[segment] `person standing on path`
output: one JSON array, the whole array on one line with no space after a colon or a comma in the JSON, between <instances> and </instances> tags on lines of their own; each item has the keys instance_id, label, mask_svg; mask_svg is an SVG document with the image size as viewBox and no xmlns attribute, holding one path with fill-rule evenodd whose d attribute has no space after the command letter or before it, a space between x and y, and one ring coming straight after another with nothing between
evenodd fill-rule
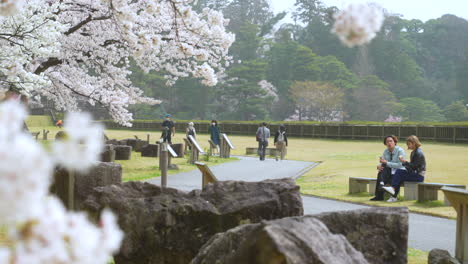
<instances>
[{"instance_id":1,"label":"person standing on path","mask_svg":"<svg viewBox=\"0 0 468 264\"><path fill-rule=\"evenodd\" d=\"M263 122L261 126L257 129L256 135L256 139L258 142L258 152L261 161L265 160L266 149L268 145L268 139L270 136L270 131L267 127L266 128L267 124L266 122Z\"/></svg>"},{"instance_id":2,"label":"person standing on path","mask_svg":"<svg viewBox=\"0 0 468 264\"><path fill-rule=\"evenodd\" d=\"M286 133L285 126L284 125L280 125L278 130L275 134L274 141L275 147L276 145L276 160L277 162L280 155L281 160L283 160L286 154L287 149L286 148L288 145L288 141Z\"/></svg>"},{"instance_id":3,"label":"person standing on path","mask_svg":"<svg viewBox=\"0 0 468 264\"><path fill-rule=\"evenodd\" d=\"M218 122L216 120L212 120L211 123L211 124L208 129L208 133L210 134L210 138L217 147L219 148L220 138L220 130L218 126Z\"/></svg>"},{"instance_id":4,"label":"person standing on path","mask_svg":"<svg viewBox=\"0 0 468 264\"><path fill-rule=\"evenodd\" d=\"M189 121L188 126L186 129L186 138L192 143L193 143L190 138L189 135L190 135L194 138L196 139L196 131L194 125L194 123ZM191 149L190 147L189 145L189 149Z\"/></svg>"},{"instance_id":5,"label":"person standing on path","mask_svg":"<svg viewBox=\"0 0 468 264\"><path fill-rule=\"evenodd\" d=\"M215 120L211 120L211 124L208 128L208 134L210 134L210 138L216 146L219 146L219 136L220 134L218 125L218 121Z\"/></svg>"},{"instance_id":6,"label":"person standing on path","mask_svg":"<svg viewBox=\"0 0 468 264\"><path fill-rule=\"evenodd\" d=\"M173 121L172 122L170 113L165 115L165 119L162 123L163 133L162 139L163 137L163 142L167 142L170 144L172 144L172 136L176 135L175 134L175 125Z\"/></svg>"}]
</instances>

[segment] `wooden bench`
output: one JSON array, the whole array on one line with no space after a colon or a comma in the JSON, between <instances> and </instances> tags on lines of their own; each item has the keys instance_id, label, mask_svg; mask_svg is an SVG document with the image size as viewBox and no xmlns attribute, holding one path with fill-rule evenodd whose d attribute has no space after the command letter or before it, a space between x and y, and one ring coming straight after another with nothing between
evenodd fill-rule
<instances>
[{"instance_id":1,"label":"wooden bench","mask_svg":"<svg viewBox=\"0 0 468 264\"><path fill-rule=\"evenodd\" d=\"M219 181L217 179L210 169L206 164L197 161L197 162L194 163L201 172L202 174L202 188L204 188L207 184L217 182L215 181Z\"/></svg>"},{"instance_id":2,"label":"wooden bench","mask_svg":"<svg viewBox=\"0 0 468 264\"><path fill-rule=\"evenodd\" d=\"M441 189L444 193L445 196L457 212L456 242L455 257L462 263L468 263L468 191L462 189L444 186Z\"/></svg>"},{"instance_id":3,"label":"wooden bench","mask_svg":"<svg viewBox=\"0 0 468 264\"><path fill-rule=\"evenodd\" d=\"M257 152L258 148L256 147L248 147L246 148L246 152L247 156L249 154L257 154ZM276 156L276 148L266 148L265 155Z\"/></svg>"},{"instance_id":4,"label":"wooden bench","mask_svg":"<svg viewBox=\"0 0 468 264\"><path fill-rule=\"evenodd\" d=\"M364 192L369 192L370 195L375 195L375 190L377 182L376 178L353 177L349 177L349 194ZM416 200L418 191L417 187L419 182L403 182L400 187L405 187L404 192L404 200Z\"/></svg>"},{"instance_id":5,"label":"wooden bench","mask_svg":"<svg viewBox=\"0 0 468 264\"><path fill-rule=\"evenodd\" d=\"M466 189L465 185L452 184L438 183L420 183L417 185L418 189L417 194L417 198L418 202L422 202L430 200L438 200L438 191L442 189L444 187L456 188L461 189ZM447 197L444 197L444 201L446 205L450 205L450 203L447 199Z\"/></svg>"}]
</instances>

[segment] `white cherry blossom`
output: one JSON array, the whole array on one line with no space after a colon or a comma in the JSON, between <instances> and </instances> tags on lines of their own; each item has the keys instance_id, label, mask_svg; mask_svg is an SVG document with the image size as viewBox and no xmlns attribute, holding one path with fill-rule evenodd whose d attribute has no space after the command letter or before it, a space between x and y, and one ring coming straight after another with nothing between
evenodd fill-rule
<instances>
[{"instance_id":1,"label":"white cherry blossom","mask_svg":"<svg viewBox=\"0 0 468 264\"><path fill-rule=\"evenodd\" d=\"M218 12L208 9L198 13L191 9L192 0L115 0L111 1L73 0L25 0L24 8L15 15L0 17L0 91L6 90L13 86L22 93L33 98L44 97L53 101L59 110L77 110L79 99L100 104L106 108L114 119L124 125L131 125L132 116L127 109L129 105L141 103L156 104L161 101L145 97L140 89L133 86L129 79L130 57L145 71L164 71L170 85L179 78L191 75L202 79L203 84L212 85L217 84L216 73L224 70L221 64L232 59L228 55L228 50L234 40L234 35L226 32L225 27L228 21Z\"/></svg>"},{"instance_id":2,"label":"white cherry blossom","mask_svg":"<svg viewBox=\"0 0 468 264\"><path fill-rule=\"evenodd\" d=\"M334 15L335 21L331 32L337 35L344 45L351 47L368 43L375 37L377 32L380 30L384 20L384 15L382 9L373 5L359 4L352 4Z\"/></svg>"},{"instance_id":3,"label":"white cherry blossom","mask_svg":"<svg viewBox=\"0 0 468 264\"><path fill-rule=\"evenodd\" d=\"M87 166L96 156L96 152L100 150L102 135L101 127L92 123L88 115L75 113L70 114L66 120L66 127L69 140L73 143L68 146L59 145L55 151L61 150L62 158L53 160L49 155L22 127L26 114L25 110L16 99L11 99L0 104L0 225L7 230L7 245L0 248L0 263L17 264L60 264L65 263L88 264L105 264L113 254L119 249L123 234L118 227L116 217L109 211L104 209L98 226L92 224L84 213L68 212L57 198L49 196L49 191L54 161L59 161L68 165L66 159L75 159L74 162ZM79 155L81 160L76 161Z\"/></svg>"}]
</instances>

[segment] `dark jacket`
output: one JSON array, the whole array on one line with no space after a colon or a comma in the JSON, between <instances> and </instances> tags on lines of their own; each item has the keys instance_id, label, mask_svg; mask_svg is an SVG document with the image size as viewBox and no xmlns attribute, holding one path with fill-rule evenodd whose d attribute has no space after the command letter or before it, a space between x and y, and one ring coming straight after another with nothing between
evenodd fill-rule
<instances>
[{"instance_id":1,"label":"dark jacket","mask_svg":"<svg viewBox=\"0 0 468 264\"><path fill-rule=\"evenodd\" d=\"M284 141L286 143L286 147L288 145L288 141L286 131L283 131ZM274 142L275 144L278 140L278 138L280 131L276 131L274 139Z\"/></svg>"},{"instance_id":2,"label":"dark jacket","mask_svg":"<svg viewBox=\"0 0 468 264\"><path fill-rule=\"evenodd\" d=\"M409 172L412 172L424 176L426 169L426 164L425 157L421 149L417 148L418 149L413 150L410 157L410 162L404 162L403 165Z\"/></svg>"}]
</instances>

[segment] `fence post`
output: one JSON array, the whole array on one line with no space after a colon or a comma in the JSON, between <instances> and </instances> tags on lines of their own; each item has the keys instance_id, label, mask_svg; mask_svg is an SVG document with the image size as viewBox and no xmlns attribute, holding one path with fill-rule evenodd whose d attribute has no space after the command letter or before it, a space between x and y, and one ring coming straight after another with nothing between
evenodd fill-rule
<instances>
[{"instance_id":1,"label":"fence post","mask_svg":"<svg viewBox=\"0 0 468 264\"><path fill-rule=\"evenodd\" d=\"M454 127L453 130L453 143L456 143L456 127Z\"/></svg>"}]
</instances>

